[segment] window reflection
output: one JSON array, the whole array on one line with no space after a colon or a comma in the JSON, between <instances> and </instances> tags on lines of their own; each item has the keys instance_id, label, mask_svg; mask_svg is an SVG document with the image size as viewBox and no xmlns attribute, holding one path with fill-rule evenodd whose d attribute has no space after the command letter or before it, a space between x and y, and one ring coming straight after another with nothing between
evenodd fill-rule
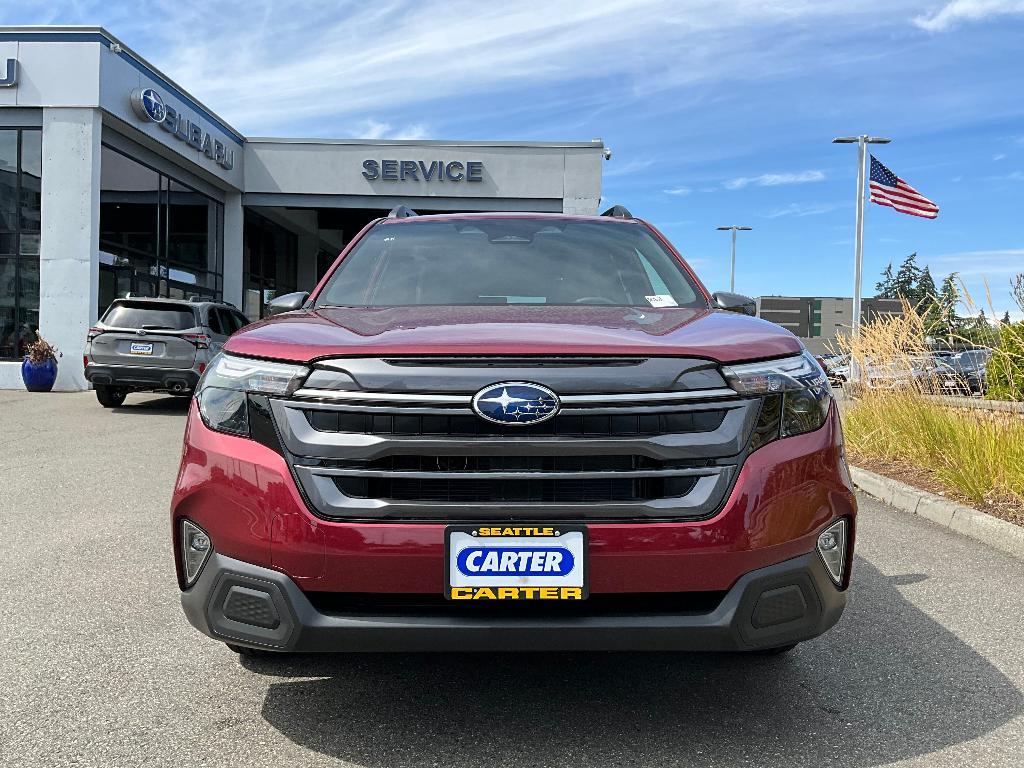
<instances>
[{"instance_id":1,"label":"window reflection","mask_svg":"<svg viewBox=\"0 0 1024 768\"><path fill-rule=\"evenodd\" d=\"M297 262L298 240L295 234L250 210L245 210L243 252L245 289L243 311L251 322L265 316L267 304L277 296L297 291Z\"/></svg>"},{"instance_id":2,"label":"window reflection","mask_svg":"<svg viewBox=\"0 0 1024 768\"><path fill-rule=\"evenodd\" d=\"M37 129L0 129L0 359L21 359L25 354L27 345L35 340L39 319L39 253L41 213L41 131Z\"/></svg>"},{"instance_id":3,"label":"window reflection","mask_svg":"<svg viewBox=\"0 0 1024 768\"><path fill-rule=\"evenodd\" d=\"M100 258L99 313L103 312L112 300L127 294L176 298L219 299L222 293L223 205L179 182L139 163L104 145L101 171Z\"/></svg>"}]
</instances>

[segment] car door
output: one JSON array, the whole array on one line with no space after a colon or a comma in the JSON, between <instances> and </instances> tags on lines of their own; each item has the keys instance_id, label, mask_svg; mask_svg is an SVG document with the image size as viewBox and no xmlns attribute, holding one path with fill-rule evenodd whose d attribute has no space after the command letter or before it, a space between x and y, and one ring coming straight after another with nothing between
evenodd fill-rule
<instances>
[{"instance_id":1,"label":"car door","mask_svg":"<svg viewBox=\"0 0 1024 768\"><path fill-rule=\"evenodd\" d=\"M218 307L210 307L208 311L208 326L211 337L211 345L210 343L211 354L216 354L221 351L225 342L232 331L232 324L230 318L225 311Z\"/></svg>"}]
</instances>

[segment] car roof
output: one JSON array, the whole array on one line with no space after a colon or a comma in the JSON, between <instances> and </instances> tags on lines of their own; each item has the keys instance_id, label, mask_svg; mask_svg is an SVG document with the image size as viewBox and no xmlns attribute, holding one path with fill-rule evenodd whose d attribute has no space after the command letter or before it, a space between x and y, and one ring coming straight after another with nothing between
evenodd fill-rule
<instances>
[{"instance_id":1,"label":"car roof","mask_svg":"<svg viewBox=\"0 0 1024 768\"><path fill-rule=\"evenodd\" d=\"M388 217L379 219L378 223L391 225L406 224L413 224L419 222L440 221L513 219L567 221L586 221L615 224L630 223L643 223L641 219L635 217L631 218L624 218L615 216L583 215L560 213L526 212L510 212L478 212L427 214L402 217Z\"/></svg>"},{"instance_id":2,"label":"car roof","mask_svg":"<svg viewBox=\"0 0 1024 768\"><path fill-rule=\"evenodd\" d=\"M212 306L225 307L238 311L234 305L228 302L212 300L175 299L167 297L161 297L128 296L118 298L112 301L110 305L121 304L128 302L133 303L161 305L161 304L193 307Z\"/></svg>"}]
</instances>

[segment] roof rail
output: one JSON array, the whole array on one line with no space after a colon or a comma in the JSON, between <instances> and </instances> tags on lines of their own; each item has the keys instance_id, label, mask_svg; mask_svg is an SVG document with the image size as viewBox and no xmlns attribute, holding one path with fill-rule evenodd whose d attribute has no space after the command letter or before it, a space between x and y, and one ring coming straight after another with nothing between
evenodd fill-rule
<instances>
[{"instance_id":1,"label":"roof rail","mask_svg":"<svg viewBox=\"0 0 1024 768\"><path fill-rule=\"evenodd\" d=\"M628 209L621 205L614 205L599 215L606 217L625 218L629 219L634 218Z\"/></svg>"},{"instance_id":2,"label":"roof rail","mask_svg":"<svg viewBox=\"0 0 1024 768\"><path fill-rule=\"evenodd\" d=\"M387 218L405 218L419 216L416 212L404 205L398 205L389 212Z\"/></svg>"}]
</instances>

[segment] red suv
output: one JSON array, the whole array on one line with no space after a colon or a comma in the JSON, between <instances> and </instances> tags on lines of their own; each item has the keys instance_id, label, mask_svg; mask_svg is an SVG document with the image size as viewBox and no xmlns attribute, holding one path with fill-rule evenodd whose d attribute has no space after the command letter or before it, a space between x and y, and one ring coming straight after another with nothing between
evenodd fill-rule
<instances>
[{"instance_id":1,"label":"red suv","mask_svg":"<svg viewBox=\"0 0 1024 768\"><path fill-rule=\"evenodd\" d=\"M184 610L194 627L238 651L308 651L616 649L781 651L830 629L844 610L853 552L856 503L844 457L840 420L826 376L794 335L753 315L753 301L734 294L709 295L678 253L654 227L618 208L601 217L506 214L417 216L404 208L365 227L311 294L291 294L275 301L276 316L234 334L204 374L190 411L172 509L174 547Z\"/></svg>"}]
</instances>

